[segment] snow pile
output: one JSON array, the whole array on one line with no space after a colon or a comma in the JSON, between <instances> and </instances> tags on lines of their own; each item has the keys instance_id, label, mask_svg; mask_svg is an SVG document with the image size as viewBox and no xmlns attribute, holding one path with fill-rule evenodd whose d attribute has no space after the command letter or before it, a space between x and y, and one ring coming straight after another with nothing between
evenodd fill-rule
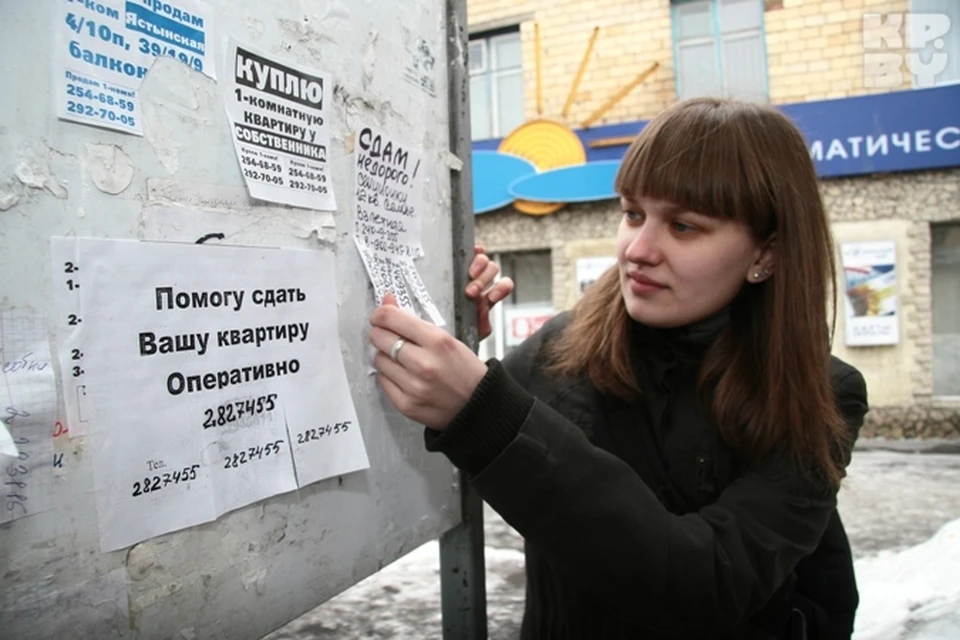
<instances>
[{"instance_id":1,"label":"snow pile","mask_svg":"<svg viewBox=\"0 0 960 640\"><path fill-rule=\"evenodd\" d=\"M889 640L894 639L955 640L960 638L960 518L944 525L932 538L920 544L895 553L889 552L858 560L855 564L861 600L854 632L854 640Z\"/></svg>"}]
</instances>

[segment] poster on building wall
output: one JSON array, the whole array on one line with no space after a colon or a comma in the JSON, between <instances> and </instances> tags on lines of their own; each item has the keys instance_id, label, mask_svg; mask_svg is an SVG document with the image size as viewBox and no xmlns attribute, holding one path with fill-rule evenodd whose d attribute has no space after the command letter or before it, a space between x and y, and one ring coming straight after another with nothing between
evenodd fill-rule
<instances>
[{"instance_id":1,"label":"poster on building wall","mask_svg":"<svg viewBox=\"0 0 960 640\"><path fill-rule=\"evenodd\" d=\"M546 305L536 305L534 306L520 306L508 307L504 309L504 319L506 330L504 343L506 347L516 347L533 335L556 314L552 306Z\"/></svg>"},{"instance_id":2,"label":"poster on building wall","mask_svg":"<svg viewBox=\"0 0 960 640\"><path fill-rule=\"evenodd\" d=\"M899 343L899 312L897 288L896 245L893 241L843 243L841 247L845 289L846 345L853 346L891 345Z\"/></svg>"},{"instance_id":3,"label":"poster on building wall","mask_svg":"<svg viewBox=\"0 0 960 640\"><path fill-rule=\"evenodd\" d=\"M607 269L616 263L616 258L613 256L596 256L588 257L578 258L576 262L576 276L578 288L578 295L582 295L587 288L595 281L600 278Z\"/></svg>"}]
</instances>

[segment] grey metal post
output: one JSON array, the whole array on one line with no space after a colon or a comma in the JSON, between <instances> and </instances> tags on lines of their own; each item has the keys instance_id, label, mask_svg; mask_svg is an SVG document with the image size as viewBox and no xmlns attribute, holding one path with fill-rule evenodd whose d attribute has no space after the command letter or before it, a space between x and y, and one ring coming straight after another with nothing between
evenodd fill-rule
<instances>
[{"instance_id":1,"label":"grey metal post","mask_svg":"<svg viewBox=\"0 0 960 640\"><path fill-rule=\"evenodd\" d=\"M475 305L466 299L463 290L468 280L467 270L473 256L474 226L472 205L469 79L467 54L469 45L465 0L446 0L448 78L450 114L449 123L450 151L463 162L462 168L451 172L451 206L454 260L455 316L456 336L476 351L478 343ZM440 563L442 602L443 636L445 640L487 640L483 514L483 502L462 473L460 479L462 522L440 537Z\"/></svg>"}]
</instances>

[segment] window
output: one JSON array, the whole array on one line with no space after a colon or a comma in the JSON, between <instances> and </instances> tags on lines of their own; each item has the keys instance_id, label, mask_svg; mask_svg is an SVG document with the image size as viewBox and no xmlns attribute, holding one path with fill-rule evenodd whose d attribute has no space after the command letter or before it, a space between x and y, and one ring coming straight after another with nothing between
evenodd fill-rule
<instances>
[{"instance_id":1,"label":"window","mask_svg":"<svg viewBox=\"0 0 960 640\"><path fill-rule=\"evenodd\" d=\"M683 99L698 96L720 96L764 102L768 101L766 58L763 28L763 0L673 0L674 51L677 97Z\"/></svg>"},{"instance_id":2,"label":"window","mask_svg":"<svg viewBox=\"0 0 960 640\"><path fill-rule=\"evenodd\" d=\"M495 138L505 135L523 122L522 54L519 30L482 34L472 38L469 45L471 130L473 140Z\"/></svg>"},{"instance_id":3,"label":"window","mask_svg":"<svg viewBox=\"0 0 960 640\"><path fill-rule=\"evenodd\" d=\"M960 396L960 222L932 225L932 311L934 396Z\"/></svg>"},{"instance_id":4,"label":"window","mask_svg":"<svg viewBox=\"0 0 960 640\"><path fill-rule=\"evenodd\" d=\"M936 86L960 82L960 2L956 0L911 0L910 10L914 13L932 13L946 15L950 22L949 30L943 36L928 43L924 50L920 52L920 64L923 68L930 64L930 70L939 70L942 64L944 68L936 74L935 82ZM915 83L919 76L914 74Z\"/></svg>"},{"instance_id":5,"label":"window","mask_svg":"<svg viewBox=\"0 0 960 640\"><path fill-rule=\"evenodd\" d=\"M490 357L501 358L521 343L555 314L552 299L553 286L551 252L547 250L499 254L490 257L501 266L501 275L512 277L516 286L512 295L494 307L491 316L493 333L480 344L479 353L484 360Z\"/></svg>"}]
</instances>

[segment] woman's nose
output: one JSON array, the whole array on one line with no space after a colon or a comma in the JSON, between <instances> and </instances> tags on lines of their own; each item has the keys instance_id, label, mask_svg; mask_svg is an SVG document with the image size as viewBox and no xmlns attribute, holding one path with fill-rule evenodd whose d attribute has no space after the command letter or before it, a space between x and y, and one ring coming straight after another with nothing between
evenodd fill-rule
<instances>
[{"instance_id":1,"label":"woman's nose","mask_svg":"<svg viewBox=\"0 0 960 640\"><path fill-rule=\"evenodd\" d=\"M632 262L643 263L658 263L662 258L660 231L657 227L657 223L648 219L644 224L637 228L634 236L627 247L626 258Z\"/></svg>"}]
</instances>

